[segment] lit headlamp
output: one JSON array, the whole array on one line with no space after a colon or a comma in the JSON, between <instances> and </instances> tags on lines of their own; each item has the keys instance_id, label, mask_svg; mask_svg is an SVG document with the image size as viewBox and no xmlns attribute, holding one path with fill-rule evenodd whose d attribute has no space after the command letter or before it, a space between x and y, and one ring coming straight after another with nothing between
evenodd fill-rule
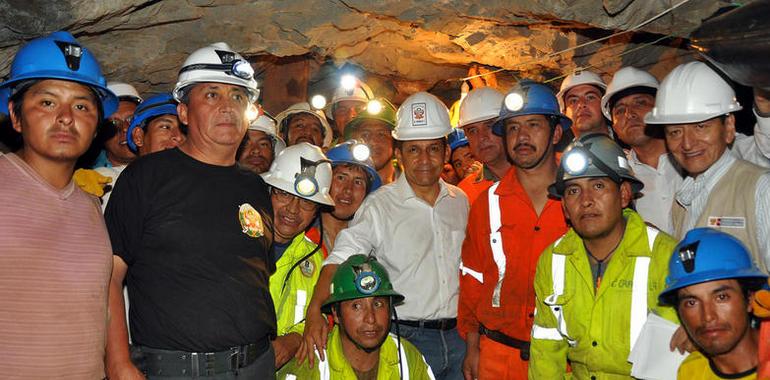
<instances>
[{"instance_id":1,"label":"lit headlamp","mask_svg":"<svg viewBox=\"0 0 770 380\"><path fill-rule=\"evenodd\" d=\"M241 59L231 62L220 64L209 64L205 63L189 65L181 68L179 72L180 74L184 72L198 70L208 70L221 71L225 73L245 80L249 80L253 79L254 71L249 62Z\"/></svg>"},{"instance_id":2,"label":"lit headlamp","mask_svg":"<svg viewBox=\"0 0 770 380\"><path fill-rule=\"evenodd\" d=\"M372 100L367 103L366 109L367 111L370 115L375 115L379 114L382 110L383 106L381 102L377 100Z\"/></svg>"},{"instance_id":3,"label":"lit headlamp","mask_svg":"<svg viewBox=\"0 0 770 380\"><path fill-rule=\"evenodd\" d=\"M505 107L510 111L515 112L521 110L525 104L525 100L523 95L517 92L514 92L507 94L504 100Z\"/></svg>"},{"instance_id":4,"label":"lit headlamp","mask_svg":"<svg viewBox=\"0 0 770 380\"><path fill-rule=\"evenodd\" d=\"M312 97L310 101L310 105L316 110L321 110L325 108L327 103L326 99L323 95L317 94Z\"/></svg>"},{"instance_id":5,"label":"lit headlamp","mask_svg":"<svg viewBox=\"0 0 770 380\"><path fill-rule=\"evenodd\" d=\"M250 104L246 111L246 117L247 119L250 123L254 121L258 118L260 114L259 110L257 106L253 104Z\"/></svg>"},{"instance_id":6,"label":"lit headlamp","mask_svg":"<svg viewBox=\"0 0 770 380\"><path fill-rule=\"evenodd\" d=\"M582 148L575 148L568 152L562 159L563 165L566 172L571 175L576 176L580 175L586 172L592 160L585 153Z\"/></svg>"},{"instance_id":7,"label":"lit headlamp","mask_svg":"<svg viewBox=\"0 0 770 380\"><path fill-rule=\"evenodd\" d=\"M356 77L350 74L347 74L342 76L341 81L340 83L342 88L346 91L348 95L352 95L352 94L355 89L357 82L357 81Z\"/></svg>"},{"instance_id":8,"label":"lit headlamp","mask_svg":"<svg viewBox=\"0 0 770 380\"><path fill-rule=\"evenodd\" d=\"M356 161L363 162L370 158L370 150L368 146L362 143L354 142L350 147L351 154Z\"/></svg>"},{"instance_id":9,"label":"lit headlamp","mask_svg":"<svg viewBox=\"0 0 770 380\"><path fill-rule=\"evenodd\" d=\"M315 175L317 166L324 163L332 163L328 160L311 161L304 158L300 158L301 162L301 172L295 175L294 188L298 195L306 197L311 197L319 192L319 187Z\"/></svg>"}]
</instances>

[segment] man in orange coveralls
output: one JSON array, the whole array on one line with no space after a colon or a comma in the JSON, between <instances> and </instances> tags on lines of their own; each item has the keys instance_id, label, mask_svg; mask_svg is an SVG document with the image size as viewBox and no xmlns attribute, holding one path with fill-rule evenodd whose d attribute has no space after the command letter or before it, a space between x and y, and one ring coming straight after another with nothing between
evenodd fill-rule
<instances>
[{"instance_id":1,"label":"man in orange coveralls","mask_svg":"<svg viewBox=\"0 0 770 380\"><path fill-rule=\"evenodd\" d=\"M559 200L548 198L547 188L555 177L558 165L555 155L555 146L560 140L563 129L570 129L571 121L560 113L558 103L552 91L544 85L532 82L523 82L507 94L498 121L494 124L493 132L503 137L507 154L514 165L501 180L478 198L471 208L466 236L462 249L458 323L460 333L466 341L467 351L463 366L465 379L526 379L529 355L529 339L534 315L535 297L533 283L538 257L546 247L568 230Z\"/></svg>"}]
</instances>

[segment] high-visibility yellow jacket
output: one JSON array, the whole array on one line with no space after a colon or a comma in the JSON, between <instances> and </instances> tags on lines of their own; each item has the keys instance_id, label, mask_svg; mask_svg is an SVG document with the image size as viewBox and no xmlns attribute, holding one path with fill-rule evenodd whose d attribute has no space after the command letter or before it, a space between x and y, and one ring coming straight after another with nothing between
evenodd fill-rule
<instances>
[{"instance_id":1,"label":"high-visibility yellow jacket","mask_svg":"<svg viewBox=\"0 0 770 380\"><path fill-rule=\"evenodd\" d=\"M539 259L535 276L536 314L532 331L529 378L538 380L570 378L566 372L568 358L572 367L571 379L630 379L631 364L627 361L632 343L636 340L649 312L653 312L669 320L679 323L673 308L658 306L658 295L664 289L668 262L676 243L672 237L652 227L648 227L636 212L627 209L622 212L627 224L620 244L609 261L599 287L595 290L590 263L582 239L572 229L545 250Z\"/></svg>"},{"instance_id":2,"label":"high-visibility yellow jacket","mask_svg":"<svg viewBox=\"0 0 770 380\"><path fill-rule=\"evenodd\" d=\"M300 364L294 358L277 373L276 380L339 380L356 379L356 375L344 355L338 326L335 325L329 337L325 353L326 361L317 360L313 368L308 368L307 361ZM377 380L395 380L402 379L419 380L434 379L433 373L419 350L405 339L401 339L400 355L401 367L404 372L404 376L400 378L399 359L399 350L396 335L390 334L385 340L380 348L377 375Z\"/></svg>"},{"instance_id":3,"label":"high-visibility yellow jacket","mask_svg":"<svg viewBox=\"0 0 770 380\"><path fill-rule=\"evenodd\" d=\"M315 249L316 244L306 238L303 232L293 239L289 246L276 264L276 271L270 276L270 291L275 308L277 321L277 332L279 336L294 332L302 334L304 330L304 322L307 306L312 296L315 285L318 279L323 261L323 255L320 249L301 263L289 274L289 270L293 265Z\"/></svg>"}]
</instances>

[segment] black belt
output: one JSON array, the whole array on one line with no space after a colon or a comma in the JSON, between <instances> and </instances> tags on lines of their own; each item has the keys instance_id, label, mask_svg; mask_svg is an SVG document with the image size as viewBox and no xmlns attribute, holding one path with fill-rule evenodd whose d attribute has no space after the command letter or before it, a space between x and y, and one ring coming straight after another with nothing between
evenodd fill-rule
<instances>
[{"instance_id":1,"label":"black belt","mask_svg":"<svg viewBox=\"0 0 770 380\"><path fill-rule=\"evenodd\" d=\"M237 373L238 369L248 366L269 349L270 345L270 340L266 338L257 343L234 347L220 352L191 352L164 350L141 346L132 346L132 361L145 375L162 376L183 376L200 377L211 376L231 372Z\"/></svg>"},{"instance_id":2,"label":"black belt","mask_svg":"<svg viewBox=\"0 0 770 380\"><path fill-rule=\"evenodd\" d=\"M481 325L479 327L479 333L486 336L490 339L496 342L519 350L520 352L520 358L525 361L529 361L530 351L530 342L521 340L514 338L495 330L488 330L485 326Z\"/></svg>"},{"instance_id":3,"label":"black belt","mask_svg":"<svg viewBox=\"0 0 770 380\"><path fill-rule=\"evenodd\" d=\"M457 318L453 318L451 319L425 320L398 320L398 323L406 326L423 328L441 330L450 330L455 328L457 324Z\"/></svg>"}]
</instances>

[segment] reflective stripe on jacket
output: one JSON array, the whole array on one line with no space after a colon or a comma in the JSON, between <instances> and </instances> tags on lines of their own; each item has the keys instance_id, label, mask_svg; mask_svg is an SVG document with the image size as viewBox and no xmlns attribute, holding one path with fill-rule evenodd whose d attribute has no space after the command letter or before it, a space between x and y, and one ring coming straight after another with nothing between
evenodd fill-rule
<instances>
[{"instance_id":1,"label":"reflective stripe on jacket","mask_svg":"<svg viewBox=\"0 0 770 380\"><path fill-rule=\"evenodd\" d=\"M320 250L301 263L289 274L289 271L294 264L315 249L316 244L312 242L302 233L295 237L276 264L276 271L270 276L270 291L276 311L277 325L277 334L281 336L291 332L304 333L304 322L307 306L312 296L315 285L318 279L323 261L323 256Z\"/></svg>"},{"instance_id":2,"label":"reflective stripe on jacket","mask_svg":"<svg viewBox=\"0 0 770 380\"><path fill-rule=\"evenodd\" d=\"M654 312L669 320L679 323L673 308L658 306L658 294L664 289L668 260L676 244L672 237L652 227L648 227L636 212L627 209L622 212L626 222L626 228L621 242L610 260L599 287L595 290L590 263L582 240L572 228L542 254L538 263L535 280L536 314L532 331L529 379L562 379L565 375L567 359L570 360L573 379L630 379L631 365L627 361L632 342L637 338L648 312Z\"/></svg>"}]
</instances>

